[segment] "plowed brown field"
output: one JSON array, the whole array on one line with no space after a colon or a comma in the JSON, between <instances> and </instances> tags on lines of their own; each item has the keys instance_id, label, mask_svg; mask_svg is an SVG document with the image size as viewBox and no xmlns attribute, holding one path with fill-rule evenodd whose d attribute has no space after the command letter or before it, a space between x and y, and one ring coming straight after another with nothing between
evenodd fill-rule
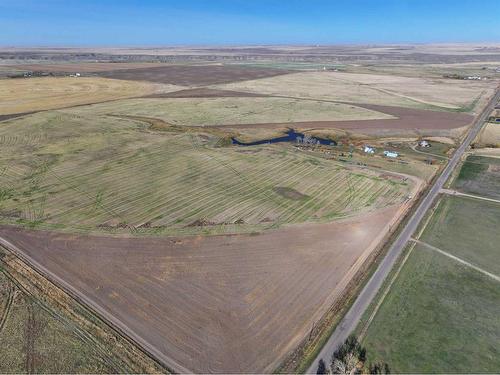
<instances>
[{"instance_id":1,"label":"plowed brown field","mask_svg":"<svg viewBox=\"0 0 500 375\"><path fill-rule=\"evenodd\" d=\"M342 121L316 121L285 123L271 123L224 125L224 128L233 128L237 129L254 128L276 128L291 127L295 129L340 129L354 131L361 133L373 135L395 132L403 132L408 133L414 131L417 135L421 132L432 134L440 134L440 132L463 127L468 125L473 121L473 116L465 113L438 111L434 111L388 106L361 104L355 103L356 106L395 116L397 118L391 119L346 120Z\"/></svg>"},{"instance_id":2,"label":"plowed brown field","mask_svg":"<svg viewBox=\"0 0 500 375\"><path fill-rule=\"evenodd\" d=\"M74 288L121 321L134 332L163 353L173 367L184 368L197 372L259 372L272 371L279 363L309 332L312 326L341 294L349 281L386 232L400 212L397 205L353 218L326 224L291 226L257 235L244 235L172 238L130 238L88 237L39 231L31 231L8 227L0 227L0 235L20 248L27 254L54 274L70 283Z\"/></svg>"},{"instance_id":3,"label":"plowed brown field","mask_svg":"<svg viewBox=\"0 0 500 375\"><path fill-rule=\"evenodd\" d=\"M200 86L258 79L286 74L291 72L283 69L257 68L232 65L228 66L216 65L197 66L193 65L171 65L167 66L138 69L126 69L102 72L99 75L103 77L123 80L144 81L148 81L158 83L166 83L184 86Z\"/></svg>"},{"instance_id":4,"label":"plowed brown field","mask_svg":"<svg viewBox=\"0 0 500 375\"><path fill-rule=\"evenodd\" d=\"M64 73L74 73L78 72L83 73L92 72L111 71L125 69L130 69L147 68L164 66L164 64L158 63L99 63L85 62L83 63L65 63L43 64L27 64L11 65L10 67L24 71L50 72L55 73L59 72Z\"/></svg>"}]
</instances>

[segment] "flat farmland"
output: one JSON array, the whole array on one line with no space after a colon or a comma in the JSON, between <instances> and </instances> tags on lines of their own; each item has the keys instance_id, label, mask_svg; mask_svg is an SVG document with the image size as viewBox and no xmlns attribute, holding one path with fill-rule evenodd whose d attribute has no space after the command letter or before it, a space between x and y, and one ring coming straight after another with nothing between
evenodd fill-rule
<instances>
[{"instance_id":1,"label":"flat farmland","mask_svg":"<svg viewBox=\"0 0 500 375\"><path fill-rule=\"evenodd\" d=\"M241 92L226 90L213 89L202 87L200 88L185 89L173 92L153 94L148 96L150 98L208 98L231 97L262 97L267 95L262 95L257 93Z\"/></svg>"},{"instance_id":2,"label":"flat farmland","mask_svg":"<svg viewBox=\"0 0 500 375\"><path fill-rule=\"evenodd\" d=\"M99 102L110 100L147 95L159 91L174 91L180 88L172 86L107 79L92 77L44 77L42 78L30 78L8 79L1 80L0 89L0 115L4 115L52 109Z\"/></svg>"},{"instance_id":3,"label":"flat farmland","mask_svg":"<svg viewBox=\"0 0 500 375\"><path fill-rule=\"evenodd\" d=\"M402 373L495 373L500 365L500 352L497 344L500 339L500 268L498 264L500 235L498 229L500 222L500 204L477 199L453 196L442 196L417 242L412 244L412 251L385 297L380 303L379 309L368 327L363 343L371 357L388 362L393 372Z\"/></svg>"},{"instance_id":4,"label":"flat farmland","mask_svg":"<svg viewBox=\"0 0 500 375\"><path fill-rule=\"evenodd\" d=\"M5 373L165 373L166 369L98 318L91 312L2 246L0 246L0 341L2 352L0 359L0 372Z\"/></svg>"},{"instance_id":5,"label":"flat farmland","mask_svg":"<svg viewBox=\"0 0 500 375\"><path fill-rule=\"evenodd\" d=\"M495 274L500 274L500 264L496 261L500 255L500 249L498 245L500 238L500 234L497 229L500 224L500 203L490 202L466 197L443 196L429 224L429 229L422 234L421 240ZM470 217L474 217L474 224L470 223ZM477 233L482 233L481 237Z\"/></svg>"},{"instance_id":6,"label":"flat farmland","mask_svg":"<svg viewBox=\"0 0 500 375\"><path fill-rule=\"evenodd\" d=\"M277 76L289 73L289 71L282 69L260 68L239 66L235 65L169 65L159 67L131 69L123 69L112 71L104 71L98 74L103 77L122 80L145 81L185 86L201 86L234 82L239 81L260 79L263 78Z\"/></svg>"},{"instance_id":7,"label":"flat farmland","mask_svg":"<svg viewBox=\"0 0 500 375\"><path fill-rule=\"evenodd\" d=\"M58 72L65 73L88 73L108 71L113 71L125 69L132 69L160 67L165 65L160 63L110 63L74 62L68 63L49 63L51 64L44 63L30 64L6 65L8 67L22 71L36 71L58 73Z\"/></svg>"},{"instance_id":8,"label":"flat farmland","mask_svg":"<svg viewBox=\"0 0 500 375\"><path fill-rule=\"evenodd\" d=\"M496 373L500 365L500 352L497 344L500 340L500 320L498 312L500 305L500 283L441 254L422 245L416 245L368 329L366 337L363 341L368 353L368 360L382 360L388 363L393 373ZM472 254L475 250L468 248Z\"/></svg>"},{"instance_id":9,"label":"flat farmland","mask_svg":"<svg viewBox=\"0 0 500 375\"><path fill-rule=\"evenodd\" d=\"M1 226L0 235L22 249L51 272L63 279L164 354L164 360L175 369L185 368L199 373L218 372L228 373L249 372L270 372L310 331L313 325L341 294L347 284L399 214L398 206L394 206L332 223L295 225L258 234L222 236L207 236L152 238L118 238L68 235L53 232L24 230Z\"/></svg>"},{"instance_id":10,"label":"flat farmland","mask_svg":"<svg viewBox=\"0 0 500 375\"><path fill-rule=\"evenodd\" d=\"M0 344L3 352L0 358L0 373L101 373L118 372L130 370L118 361L114 361L96 348L93 342L89 342L88 338L82 336L70 323L38 303L30 294L26 293L7 277L0 262Z\"/></svg>"},{"instance_id":11,"label":"flat farmland","mask_svg":"<svg viewBox=\"0 0 500 375\"><path fill-rule=\"evenodd\" d=\"M414 183L401 177L388 178L385 172L348 168L336 162L312 156L287 146L269 145L249 148L234 146L217 148L218 137L201 132L151 131L145 122L107 116L70 114L63 111L51 111L5 121L0 130L0 179L2 188L0 196L0 217L3 222L73 231L123 232L132 229L145 233L170 234L245 232L309 221L321 222L389 206L403 202L414 187Z\"/></svg>"},{"instance_id":12,"label":"flat farmland","mask_svg":"<svg viewBox=\"0 0 500 375\"><path fill-rule=\"evenodd\" d=\"M479 195L495 199L500 199L500 192L499 188L500 184L500 158L471 155L470 154L464 162L459 174L451 186L462 192Z\"/></svg>"},{"instance_id":13,"label":"flat farmland","mask_svg":"<svg viewBox=\"0 0 500 375\"><path fill-rule=\"evenodd\" d=\"M346 102L382 105L424 109L451 110L469 111L473 110L476 104L494 92L495 84L491 83L451 80L443 80L368 74L359 74L332 72L303 72L267 78L214 86L218 88L238 91L316 99L322 99Z\"/></svg>"},{"instance_id":14,"label":"flat farmland","mask_svg":"<svg viewBox=\"0 0 500 375\"><path fill-rule=\"evenodd\" d=\"M143 116L158 118L170 124L186 126L215 126L241 124L270 123L289 123L309 121L313 122L320 121L345 120L390 119L394 118L393 116L370 109L362 108L347 104L284 98L252 97L221 97L217 98L156 98L123 100L76 108L67 110L68 113L77 114L109 114Z\"/></svg>"},{"instance_id":15,"label":"flat farmland","mask_svg":"<svg viewBox=\"0 0 500 375\"><path fill-rule=\"evenodd\" d=\"M291 127L304 130L311 129L341 129L369 135L382 136L390 134L449 135L469 125L473 118L470 114L365 104L352 104L310 99L302 99L278 97L240 97L241 93L233 93L234 97L205 97L169 98L164 96L189 95L194 90L183 90L165 94L161 94L162 98L142 98L116 101L65 110L72 114L108 114L132 116L146 116L160 119L168 124L186 126L207 126L226 127L238 131L250 130L257 134L266 130L285 129ZM202 90L200 95L218 95L219 91ZM231 95L231 91L223 91L220 95Z\"/></svg>"},{"instance_id":16,"label":"flat farmland","mask_svg":"<svg viewBox=\"0 0 500 375\"><path fill-rule=\"evenodd\" d=\"M236 124L229 128L238 130L243 129L276 129L288 127L292 127L296 129L312 130L317 129L339 129L367 135L380 136L409 136L413 135L420 136L424 135L431 136L449 136L454 137L460 135L467 126L472 122L473 118L471 115L464 113L457 113L378 105L356 103L356 107L349 106L351 111L357 108L362 108L384 114L392 117L380 119L369 119L366 115L364 119L356 119L342 120L337 117L338 120L293 122L283 123L276 122L272 123Z\"/></svg>"},{"instance_id":17,"label":"flat farmland","mask_svg":"<svg viewBox=\"0 0 500 375\"><path fill-rule=\"evenodd\" d=\"M491 147L500 148L500 123L486 123L484 127L476 140L479 145L485 147Z\"/></svg>"}]
</instances>

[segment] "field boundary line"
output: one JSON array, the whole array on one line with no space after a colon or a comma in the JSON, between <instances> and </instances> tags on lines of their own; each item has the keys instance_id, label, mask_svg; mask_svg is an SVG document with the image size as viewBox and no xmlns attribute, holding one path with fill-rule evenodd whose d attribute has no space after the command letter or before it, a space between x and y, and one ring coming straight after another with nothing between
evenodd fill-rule
<instances>
[{"instance_id":1,"label":"field boundary line","mask_svg":"<svg viewBox=\"0 0 500 375\"><path fill-rule=\"evenodd\" d=\"M36 296L19 278L26 277L23 274L9 265L9 269L14 271L16 275L12 272L5 270L3 272L13 285L13 288L17 288L22 293L26 296L31 298L33 303L51 317L69 329L81 340L90 345L94 345L94 349L102 358L105 363L117 369L124 369L122 362L118 363L114 358L110 356L109 351L104 348L102 344L98 342L95 338L76 323L72 321L63 313L59 312L47 302ZM20 258L16 258L21 262L23 269L29 269L30 267L25 261ZM57 288L61 289L49 280L35 269L31 269Z\"/></svg>"},{"instance_id":2,"label":"field boundary line","mask_svg":"<svg viewBox=\"0 0 500 375\"><path fill-rule=\"evenodd\" d=\"M115 330L126 339L140 348L144 352L169 370L177 371L179 373L191 373L191 371L164 353L154 345L150 344L148 341L131 329L124 322L108 311L92 298L88 297L77 288L73 286L41 264L26 253L21 249L6 239L0 236L0 245L10 253L14 255L52 283L58 287L79 303L86 307L105 323Z\"/></svg>"},{"instance_id":3,"label":"field boundary line","mask_svg":"<svg viewBox=\"0 0 500 375\"><path fill-rule=\"evenodd\" d=\"M498 276L468 262L445 251L438 248L425 242L412 238L411 241L417 244L419 244L439 253L454 260L475 270L499 282L500 282L500 276Z\"/></svg>"},{"instance_id":4,"label":"field boundary line","mask_svg":"<svg viewBox=\"0 0 500 375\"><path fill-rule=\"evenodd\" d=\"M458 191L451 189L441 189L441 193L442 193L453 196L463 197L467 197L480 200L488 201L496 203L500 203L500 200L495 199L472 194L462 193Z\"/></svg>"}]
</instances>

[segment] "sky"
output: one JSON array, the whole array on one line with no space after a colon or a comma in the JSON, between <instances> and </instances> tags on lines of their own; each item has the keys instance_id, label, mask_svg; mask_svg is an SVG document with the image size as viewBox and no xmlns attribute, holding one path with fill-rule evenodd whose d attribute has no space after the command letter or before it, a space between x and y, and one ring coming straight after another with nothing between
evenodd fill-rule
<instances>
[{"instance_id":1,"label":"sky","mask_svg":"<svg viewBox=\"0 0 500 375\"><path fill-rule=\"evenodd\" d=\"M500 42L500 0L151 0L0 0L0 46L133 46L279 44L362 44L480 42Z\"/></svg>"}]
</instances>

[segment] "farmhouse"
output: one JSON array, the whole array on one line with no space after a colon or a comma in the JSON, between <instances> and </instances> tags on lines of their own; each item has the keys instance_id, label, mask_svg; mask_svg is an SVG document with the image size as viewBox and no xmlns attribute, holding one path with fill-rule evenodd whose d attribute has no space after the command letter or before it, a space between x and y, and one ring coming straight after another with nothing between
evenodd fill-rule
<instances>
[{"instance_id":1,"label":"farmhouse","mask_svg":"<svg viewBox=\"0 0 500 375\"><path fill-rule=\"evenodd\" d=\"M431 147L430 143L429 142L425 140L421 140L419 143L419 146L422 147Z\"/></svg>"},{"instance_id":2,"label":"farmhouse","mask_svg":"<svg viewBox=\"0 0 500 375\"><path fill-rule=\"evenodd\" d=\"M364 147L364 152L369 154L373 154L375 153L375 149L373 147L366 145Z\"/></svg>"}]
</instances>

